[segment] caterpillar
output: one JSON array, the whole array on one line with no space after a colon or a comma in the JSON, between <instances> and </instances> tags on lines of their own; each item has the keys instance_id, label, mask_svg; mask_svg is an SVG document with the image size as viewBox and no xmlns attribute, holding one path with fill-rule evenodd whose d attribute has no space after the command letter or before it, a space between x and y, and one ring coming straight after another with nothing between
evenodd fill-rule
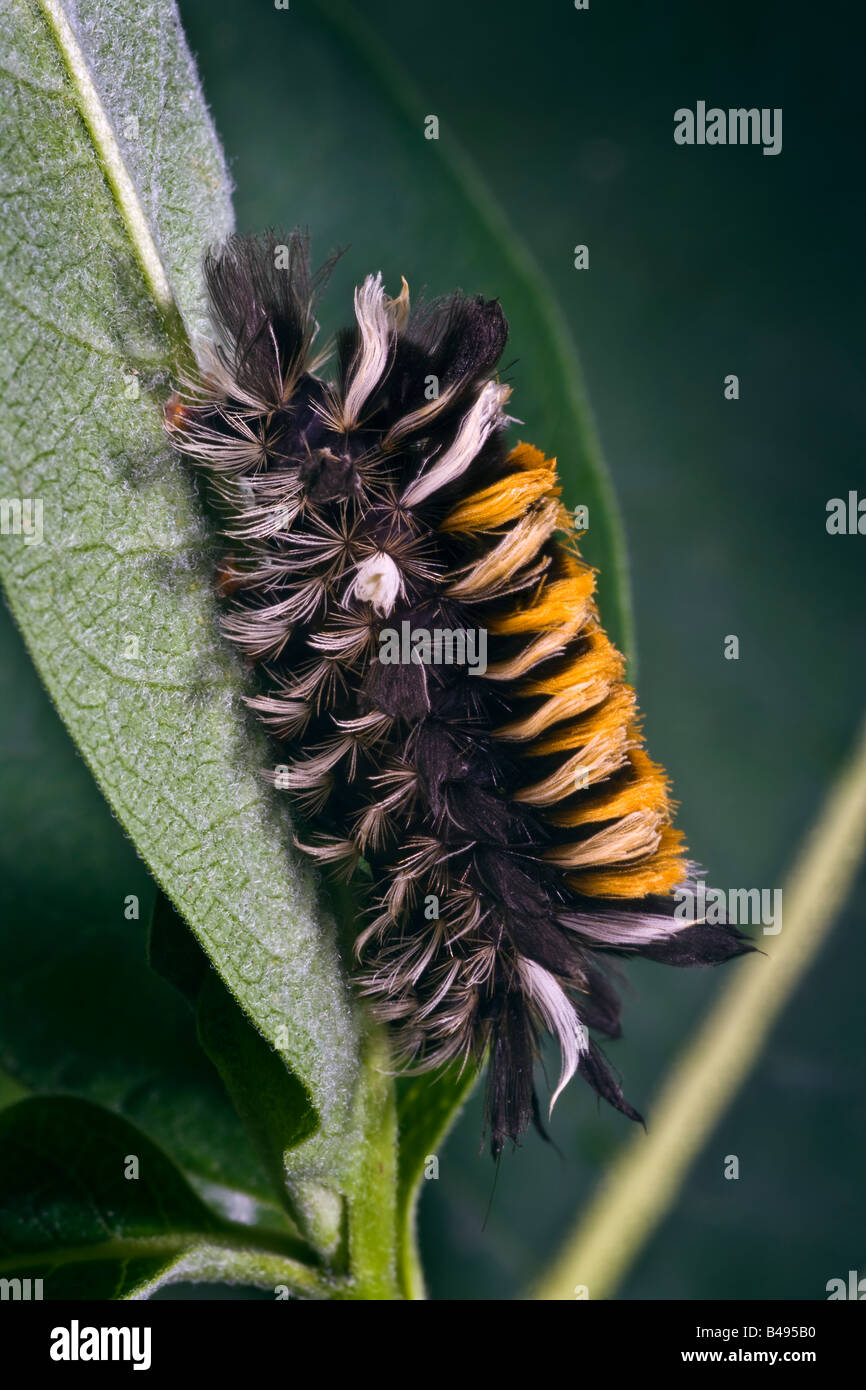
<instances>
[{"instance_id":1,"label":"caterpillar","mask_svg":"<svg viewBox=\"0 0 866 1390\"><path fill-rule=\"evenodd\" d=\"M165 411L166 428L174 448L205 475L228 547L216 584L228 604L223 630L262 677L248 703L280 746L283 763L269 777L290 794L306 826L297 843L320 864L348 876L364 861L369 905L355 943L357 988L390 1029L396 1065L403 1072L486 1062L486 1132L495 1158L533 1124L545 1134L534 1078L542 1036L558 1038L562 1066L549 1109L575 1073L622 1113L638 1120L598 1042L622 1032L615 976L617 958L637 956L678 966L718 963L751 948L736 928L680 918L676 893L694 875L674 820L669 779L645 749L635 692L624 680L624 659L604 631L595 598L595 572L582 557L552 459L527 442L507 443L509 387L495 375L509 332L500 303L460 292L410 310L408 285L389 298L378 273L354 290L354 325L335 336L333 374L320 373L329 351L314 352L316 306L333 262L312 273L308 234L234 236L205 254L203 269L214 333L197 373L180 382Z\"/></svg>"}]
</instances>

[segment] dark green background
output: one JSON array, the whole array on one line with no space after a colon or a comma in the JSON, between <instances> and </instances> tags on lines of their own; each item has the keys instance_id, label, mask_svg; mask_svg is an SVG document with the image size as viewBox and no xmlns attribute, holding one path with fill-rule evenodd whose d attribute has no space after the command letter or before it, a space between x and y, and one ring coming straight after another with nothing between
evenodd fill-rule
<instances>
[{"instance_id":1,"label":"dark green background","mask_svg":"<svg viewBox=\"0 0 866 1390\"><path fill-rule=\"evenodd\" d=\"M865 537L827 536L825 502L859 486L864 493L862 379L860 61L845 5L592 3L588 13L560 3L366 0L363 15L421 91L423 110L440 116L442 140L464 147L549 280L581 351L585 380L628 532L640 663L639 688L651 750L672 771L691 850L720 887L778 887L856 730L863 699ZM239 228L308 223L318 254L346 245L324 312L326 328L347 319L351 284L380 267L395 291L404 272L415 289L497 292L486 242L466 226L432 144L395 110L393 85L371 83L362 58L303 0L280 12L262 0L182 0L181 13L233 174ZM736 1102L708 1143L677 1202L619 1292L623 1298L819 1298L830 1278L866 1268L865 1112L861 981L866 963L860 886ZM5 920L12 920L1 1008L10 1037L41 1007L33 1074L75 1091L101 1055L98 1095L147 1127L164 1081L192 1047L187 1016L166 985L143 980L144 929L116 909L126 892L150 893L146 877L41 693L7 618L3 622L2 789L13 823L0 842ZM423 1253L435 1297L512 1298L544 1264L630 1126L578 1084L561 1099L552 1129L562 1156L533 1138L504 1160L487 1228L482 1229L493 1174L478 1152L479 1106L473 1103L440 1156L440 1179L426 1188L421 1211ZM631 1100L652 1119L652 1091L723 979L648 966L630 969L623 1041L610 1049ZM672 139L674 109L696 103L784 108L784 152L772 159L756 148L677 148ZM513 341L513 412L527 422L521 433L560 458L570 505L584 499L553 404L532 389L532 341ZM177 1125L195 1127L195 1091L215 1085L206 1063L182 1067L189 1096ZM107 1007L115 1039L109 1058L93 1018ZM574 244L590 245L590 271L573 270ZM726 373L740 375L740 401L722 399ZM740 1181L724 1181L723 1157L739 1155ZM723 660L723 638L740 636L740 661Z\"/></svg>"}]
</instances>

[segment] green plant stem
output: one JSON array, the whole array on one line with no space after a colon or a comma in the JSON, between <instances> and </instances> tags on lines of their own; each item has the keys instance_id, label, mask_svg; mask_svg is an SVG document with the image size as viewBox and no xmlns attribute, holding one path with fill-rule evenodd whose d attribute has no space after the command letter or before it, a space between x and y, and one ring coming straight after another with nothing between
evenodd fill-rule
<instances>
[{"instance_id":1,"label":"green plant stem","mask_svg":"<svg viewBox=\"0 0 866 1390\"><path fill-rule=\"evenodd\" d=\"M735 964L725 989L694 1039L672 1068L651 1111L649 1134L637 1133L611 1167L598 1192L530 1296L542 1300L572 1300L578 1287L585 1286L592 1300L609 1297L672 1204L697 1154L752 1068L776 1020L820 948L851 887L866 841L866 724L855 747L832 788L820 816L807 837L783 890L784 922L781 934L761 940L768 958L747 956Z\"/></svg>"},{"instance_id":2,"label":"green plant stem","mask_svg":"<svg viewBox=\"0 0 866 1390\"><path fill-rule=\"evenodd\" d=\"M361 1077L355 1100L359 1140L349 1188L349 1262L354 1292L345 1295L369 1301L393 1301L403 1298L397 1275L398 1243L396 1208L397 1180L397 1132L395 1093L387 1035L380 1026L369 1024L364 1042Z\"/></svg>"}]
</instances>

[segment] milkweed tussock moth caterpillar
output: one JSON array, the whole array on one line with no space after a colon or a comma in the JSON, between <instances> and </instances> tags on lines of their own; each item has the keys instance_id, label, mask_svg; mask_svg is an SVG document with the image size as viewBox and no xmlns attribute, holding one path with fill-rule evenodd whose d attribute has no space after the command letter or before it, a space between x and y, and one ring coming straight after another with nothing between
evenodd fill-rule
<instances>
[{"instance_id":1,"label":"milkweed tussock moth caterpillar","mask_svg":"<svg viewBox=\"0 0 866 1390\"><path fill-rule=\"evenodd\" d=\"M595 602L595 574L582 559L552 460L528 443L507 444L509 388L495 376L508 328L499 303L459 293L411 312L407 284L392 298L373 274L354 291L355 325L337 335L332 372L315 352L315 302L328 272L311 273L307 237L233 237L205 257L204 271L215 335L199 379L184 382L165 412L174 447L207 474L230 547L217 581L230 600L224 632L261 671L260 693L248 700L280 745L280 782L313 826L302 847L320 863L350 873L363 856L372 873L371 906L356 939L357 986L391 1027L396 1063L405 1070L438 1068L456 1059L488 1063L487 1124L494 1156L533 1122L544 1132L533 1079L540 1037L549 1030L561 1044L561 1071L550 1105L577 1071L614 1107L635 1118L593 1035L619 1036L621 1007L610 978L615 957L638 955L676 965L716 963L749 948L737 929L678 920L673 893L690 878L664 772L645 752L634 691L624 681L624 660L604 632ZM415 632L485 631L488 657L483 673L458 662L380 661L381 634L406 624Z\"/></svg>"}]
</instances>

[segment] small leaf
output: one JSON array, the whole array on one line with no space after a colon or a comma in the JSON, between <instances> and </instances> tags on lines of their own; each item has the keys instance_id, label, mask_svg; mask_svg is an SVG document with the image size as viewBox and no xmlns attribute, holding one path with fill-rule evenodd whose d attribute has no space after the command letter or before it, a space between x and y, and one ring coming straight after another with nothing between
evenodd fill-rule
<instances>
[{"instance_id":1,"label":"small leaf","mask_svg":"<svg viewBox=\"0 0 866 1390\"><path fill-rule=\"evenodd\" d=\"M164 1155L128 1123L85 1101L58 1098L32 1098L0 1112L0 1267L7 1278L43 1278L46 1298L115 1298L127 1296L141 1281L151 1278L199 1240L216 1236L222 1228Z\"/></svg>"},{"instance_id":2,"label":"small leaf","mask_svg":"<svg viewBox=\"0 0 866 1390\"><path fill-rule=\"evenodd\" d=\"M85 1101L61 1098L32 1098L0 1111L0 1270L4 1279L42 1279L42 1296L48 1299L111 1299L146 1296L163 1284L187 1280L251 1283L268 1289L282 1285L300 1297L325 1298L339 1295L338 1286L305 1261L305 1247L291 1238L250 1231L216 1217L199 1199L163 1153L129 1123Z\"/></svg>"},{"instance_id":3,"label":"small leaf","mask_svg":"<svg viewBox=\"0 0 866 1390\"><path fill-rule=\"evenodd\" d=\"M286 1166L290 1151L316 1131L318 1120L307 1090L278 1054L256 1030L214 973L209 971L201 987L196 1012L199 1041L219 1071L238 1113L244 1121L279 1196L286 1199Z\"/></svg>"},{"instance_id":4,"label":"small leaf","mask_svg":"<svg viewBox=\"0 0 866 1390\"><path fill-rule=\"evenodd\" d=\"M441 1072L424 1074L406 1079L399 1084L397 1105L399 1144L398 1225L400 1237L401 1272L407 1297L418 1298L424 1296L423 1274L416 1247L416 1212L428 1161L434 1157L438 1162L437 1148L444 1140L478 1078L477 1070L470 1064L461 1070L460 1064L454 1064Z\"/></svg>"},{"instance_id":5,"label":"small leaf","mask_svg":"<svg viewBox=\"0 0 866 1390\"><path fill-rule=\"evenodd\" d=\"M195 1012L198 1041L216 1068L270 1178L273 1195L286 1208L293 1221L315 1248L333 1257L343 1236L344 1212L341 1197L318 1184L300 1179L292 1183L286 1176L289 1152L318 1129L319 1121L306 1088L251 1023L214 972L194 936L163 894L157 896L149 935L148 952L151 965L185 997Z\"/></svg>"},{"instance_id":6,"label":"small leaf","mask_svg":"<svg viewBox=\"0 0 866 1390\"><path fill-rule=\"evenodd\" d=\"M427 1159L435 1155L437 1146L445 1137L455 1109L465 1103L478 1078L477 1069L470 1064L463 1068L456 1063L439 1072L425 1073L401 1081L398 1092L398 1119L400 1142L400 1193L404 1200L413 1192L422 1177Z\"/></svg>"}]
</instances>

